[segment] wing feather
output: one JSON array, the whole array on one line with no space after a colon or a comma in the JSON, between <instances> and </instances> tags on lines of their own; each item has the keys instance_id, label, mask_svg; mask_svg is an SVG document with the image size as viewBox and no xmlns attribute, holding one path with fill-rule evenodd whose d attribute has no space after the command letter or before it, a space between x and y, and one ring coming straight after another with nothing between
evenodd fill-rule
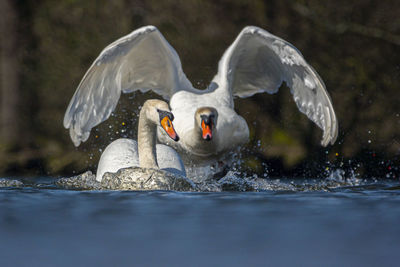
<instances>
[{"instance_id":1,"label":"wing feather","mask_svg":"<svg viewBox=\"0 0 400 267\"><path fill-rule=\"evenodd\" d=\"M194 91L192 85L183 72L180 59L176 52L155 26L146 26L132 32L109 45L103 50L84 76L70 102L64 117L64 127L69 128L72 141L77 146L88 139L91 129L108 118L117 105L121 92L128 93L138 90L145 92L152 90L167 100L176 92L180 90Z\"/></svg>"},{"instance_id":2,"label":"wing feather","mask_svg":"<svg viewBox=\"0 0 400 267\"><path fill-rule=\"evenodd\" d=\"M276 93L283 81L290 87L295 101L299 110L320 127L324 132L321 144L324 146L334 143L337 137L338 131L338 126L336 116L331 101L330 97L322 80L315 70L305 61L301 53L292 45L279 37L275 36L260 28L253 26L244 28L232 45L227 50L224 54L219 63L218 73L212 82L219 84L226 83L226 87L233 96L243 97L249 97L257 93L267 92L271 94Z\"/></svg>"}]
</instances>

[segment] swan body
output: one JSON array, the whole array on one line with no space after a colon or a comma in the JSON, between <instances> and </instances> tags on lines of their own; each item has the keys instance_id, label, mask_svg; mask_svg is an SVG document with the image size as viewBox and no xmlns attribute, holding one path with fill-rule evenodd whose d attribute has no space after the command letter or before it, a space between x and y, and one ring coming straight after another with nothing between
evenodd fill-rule
<instances>
[{"instance_id":1,"label":"swan body","mask_svg":"<svg viewBox=\"0 0 400 267\"><path fill-rule=\"evenodd\" d=\"M222 154L232 149L232 145L236 147L247 142L249 134L249 130L246 122L243 117L239 116L233 109L225 105L222 98L218 96L220 91L214 91L202 94L198 94L187 91L179 91L173 95L170 101L171 110L174 110L174 127L179 130L180 141L172 144L163 133L159 130L158 139L163 143L167 143L179 151L185 152L190 156L184 158L197 162L200 160L217 158ZM205 140L201 137L199 124L193 117L197 110L203 107L205 103L210 107L215 108L218 113L218 121L214 130L213 138L209 141ZM183 105L180 103L191 103L187 105Z\"/></svg>"},{"instance_id":2,"label":"swan body","mask_svg":"<svg viewBox=\"0 0 400 267\"><path fill-rule=\"evenodd\" d=\"M121 169L131 167L135 167L159 169L165 170L177 175L186 176L185 168L178 153L172 148L161 144L155 144L156 136L156 126L161 125L169 137L176 141L179 139L174 130L170 117L168 104L160 100L147 100L140 111L138 134L138 143L134 140L125 138L121 138L114 141L107 146L100 158L96 174L96 180L101 182L104 173L109 172L114 173ZM168 120L170 122L163 123Z\"/></svg>"},{"instance_id":3,"label":"swan body","mask_svg":"<svg viewBox=\"0 0 400 267\"><path fill-rule=\"evenodd\" d=\"M76 146L88 139L91 129L108 118L118 102L121 92L126 93L138 90L145 92L151 90L169 101L171 109L175 117L174 124L177 132L181 138L180 142L171 142L164 131L158 128L158 138L161 142L172 146L185 154L184 161L195 162L207 161L212 157L218 157L248 141L249 131L246 121L234 111L234 97L249 97L257 93L276 93L284 81L290 88L298 109L323 130L322 145L334 144L338 133L338 125L331 101L322 80L314 69L306 62L301 54L294 46L282 39L260 28L253 26L245 27L224 54L219 62L217 73L206 90L195 89L184 74L179 57L155 26L146 26L132 32L106 47L86 73L78 87L69 105L64 118L64 126L70 129L70 136ZM213 133L208 135L201 134L203 121L196 118L203 116L198 112L205 106L215 109L218 114L218 122L209 125Z\"/></svg>"},{"instance_id":4,"label":"swan body","mask_svg":"<svg viewBox=\"0 0 400 267\"><path fill-rule=\"evenodd\" d=\"M114 141L108 145L102 154L98 164L96 175L96 180L100 182L105 172L109 172L114 173L121 169L131 167L140 167L139 161L138 144L135 140L125 138L121 138ZM167 171L177 175L186 176L185 168L179 154L171 147L161 144L156 144L156 155L159 169Z\"/></svg>"}]
</instances>

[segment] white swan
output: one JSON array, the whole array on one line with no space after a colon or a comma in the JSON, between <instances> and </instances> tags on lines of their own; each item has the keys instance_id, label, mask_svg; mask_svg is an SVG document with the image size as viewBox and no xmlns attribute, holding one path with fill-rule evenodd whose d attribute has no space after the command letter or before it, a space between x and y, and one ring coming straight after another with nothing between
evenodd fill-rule
<instances>
[{"instance_id":1,"label":"white swan","mask_svg":"<svg viewBox=\"0 0 400 267\"><path fill-rule=\"evenodd\" d=\"M179 175L186 176L185 169L179 156L175 150L168 146L160 144L156 144L157 125L160 125L171 139L178 142L179 138L176 133L172 124L173 116L166 102L159 100L147 100L144 104L140 112L138 131L138 143L134 140L125 138L117 139L107 146L100 158L96 174L96 180L101 182L104 173L109 172L116 172L120 169L130 167L152 168L157 169L159 168Z\"/></svg>"},{"instance_id":2,"label":"white swan","mask_svg":"<svg viewBox=\"0 0 400 267\"><path fill-rule=\"evenodd\" d=\"M219 63L218 72L206 90L196 90L183 73L180 60L176 52L154 26L145 26L125 36L106 47L88 70L78 87L69 105L64 118L64 126L70 129L70 136L76 146L88 139L91 129L108 118L115 107L122 92L126 93L138 90L145 92L151 90L170 100L171 110L175 116L174 125L182 141L170 144L181 152L185 152L188 159L197 162L202 159L207 160L213 156L218 156L248 141L249 131L245 120L234 111L234 97L248 97L261 92L276 93L283 81L289 86L299 110L304 113L323 130L322 145L333 144L337 138L338 126L335 113L323 81L312 67L306 62L301 54L294 46L282 39L258 27L250 26L244 28L233 43L225 52ZM169 139L162 130L157 134L161 142L169 144ZM203 106L210 107L205 114L201 113Z\"/></svg>"}]
</instances>

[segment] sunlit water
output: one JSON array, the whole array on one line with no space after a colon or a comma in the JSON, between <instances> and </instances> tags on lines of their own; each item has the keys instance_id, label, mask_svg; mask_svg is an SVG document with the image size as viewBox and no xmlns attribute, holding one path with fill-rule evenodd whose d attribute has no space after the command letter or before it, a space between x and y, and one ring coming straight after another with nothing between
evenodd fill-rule
<instances>
[{"instance_id":1,"label":"sunlit water","mask_svg":"<svg viewBox=\"0 0 400 267\"><path fill-rule=\"evenodd\" d=\"M400 246L400 182L393 180L386 182L369 180L334 184L325 180L308 180L266 179L267 183L274 185L274 190L264 190L260 192L189 192L157 191L138 192L132 191L77 191L60 189L52 186L48 179L43 179L35 184L14 184L18 187L0 187L0 266L398 266L398 253Z\"/></svg>"}]
</instances>

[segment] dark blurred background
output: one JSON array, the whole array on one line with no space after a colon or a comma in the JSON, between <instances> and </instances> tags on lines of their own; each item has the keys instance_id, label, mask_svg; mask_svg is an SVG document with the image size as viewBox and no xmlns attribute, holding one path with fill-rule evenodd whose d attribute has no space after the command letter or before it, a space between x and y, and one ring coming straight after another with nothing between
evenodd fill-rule
<instances>
[{"instance_id":1,"label":"dark blurred background","mask_svg":"<svg viewBox=\"0 0 400 267\"><path fill-rule=\"evenodd\" d=\"M238 99L235 103L238 113L245 117L250 127L251 139L248 145L242 149L243 171L271 176L324 177L337 167L349 174L353 173L361 177L399 178L400 130L400 1L388 0L319 1L259 0L208 1L190 0L181 1L75 0L0 0L0 80L1 84L0 143L0 176L15 175L35 176L40 175L61 176L95 169L101 151L111 140L123 136L136 136L137 107L145 99L157 95L124 95L111 119L92 131L90 139L78 148L74 147L62 122L65 110L83 75L104 47L118 38L144 25L155 25L177 51L182 61L184 71L195 87L205 88L216 72L219 59L245 25L256 25L294 44L324 80L333 102L339 122L339 136L335 145L324 148L320 146L322 131L299 112L287 87L283 86L277 95L259 94L247 99Z\"/></svg>"}]
</instances>

